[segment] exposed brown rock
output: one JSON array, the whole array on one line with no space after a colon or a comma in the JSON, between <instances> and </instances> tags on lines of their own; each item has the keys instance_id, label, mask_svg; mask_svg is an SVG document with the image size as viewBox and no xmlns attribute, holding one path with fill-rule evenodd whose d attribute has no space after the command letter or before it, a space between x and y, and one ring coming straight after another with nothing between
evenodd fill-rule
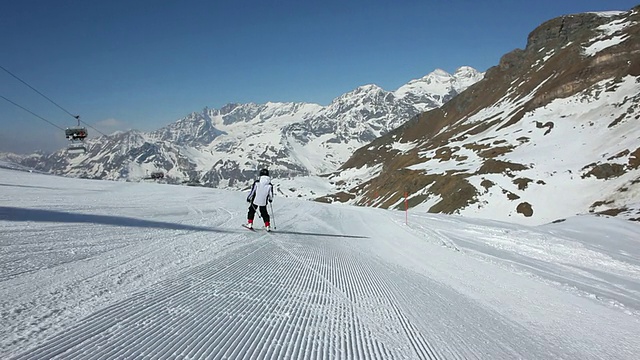
<instances>
[{"instance_id":1,"label":"exposed brown rock","mask_svg":"<svg viewBox=\"0 0 640 360\"><path fill-rule=\"evenodd\" d=\"M598 165L593 166L592 170L581 177L585 178L590 176L594 176L598 179L607 179L615 177L619 177L625 173L625 166L620 164L603 163Z\"/></svg>"},{"instance_id":2,"label":"exposed brown rock","mask_svg":"<svg viewBox=\"0 0 640 360\"><path fill-rule=\"evenodd\" d=\"M476 174L504 173L507 173L508 170L513 171L519 171L527 169L528 167L524 165L520 164L513 163L492 159L487 159L481 167Z\"/></svg>"},{"instance_id":3,"label":"exposed brown rock","mask_svg":"<svg viewBox=\"0 0 640 360\"><path fill-rule=\"evenodd\" d=\"M637 148L636 150L631 153L629 157L628 166L632 169L638 169L640 166L640 148Z\"/></svg>"},{"instance_id":4,"label":"exposed brown rock","mask_svg":"<svg viewBox=\"0 0 640 360\"><path fill-rule=\"evenodd\" d=\"M598 214L603 215L612 216L614 217L618 215L623 212L628 211L628 209L626 208L613 208L615 209L610 209L598 212Z\"/></svg>"},{"instance_id":5,"label":"exposed brown rock","mask_svg":"<svg viewBox=\"0 0 640 360\"><path fill-rule=\"evenodd\" d=\"M436 153L434 157L435 159L439 159L441 161L447 161L451 159L453 154L461 148L457 147L451 148L447 146L445 146L436 150Z\"/></svg>"},{"instance_id":6,"label":"exposed brown rock","mask_svg":"<svg viewBox=\"0 0 640 360\"><path fill-rule=\"evenodd\" d=\"M545 128L547 129L543 135L546 135L550 133L554 126L554 123L549 121L544 124L541 123L536 121L536 127L539 128Z\"/></svg>"},{"instance_id":7,"label":"exposed brown rock","mask_svg":"<svg viewBox=\"0 0 640 360\"><path fill-rule=\"evenodd\" d=\"M607 160L610 161L620 158L624 157L630 154L630 151L627 149L624 150L617 154L608 158Z\"/></svg>"},{"instance_id":8,"label":"exposed brown rock","mask_svg":"<svg viewBox=\"0 0 640 360\"><path fill-rule=\"evenodd\" d=\"M523 202L519 204L516 209L518 213L522 214L526 217L530 217L533 216L533 209L531 205L527 202Z\"/></svg>"},{"instance_id":9,"label":"exposed brown rock","mask_svg":"<svg viewBox=\"0 0 640 360\"><path fill-rule=\"evenodd\" d=\"M624 119L625 119L626 115L627 114L622 114L611 123L607 126L610 128L613 127L618 124Z\"/></svg>"},{"instance_id":10,"label":"exposed brown rock","mask_svg":"<svg viewBox=\"0 0 640 360\"><path fill-rule=\"evenodd\" d=\"M517 185L519 190L526 190L528 186L529 183L533 182L533 180L526 178L516 178L518 179L514 179L513 182L516 186Z\"/></svg>"},{"instance_id":11,"label":"exposed brown rock","mask_svg":"<svg viewBox=\"0 0 640 360\"><path fill-rule=\"evenodd\" d=\"M492 148L487 144L480 144L475 142L473 143L468 143L463 145L464 148L472 150L476 152L477 153L483 150Z\"/></svg>"},{"instance_id":12,"label":"exposed brown rock","mask_svg":"<svg viewBox=\"0 0 640 360\"><path fill-rule=\"evenodd\" d=\"M443 197L443 199L432 207L430 208L429 212L438 213L452 214L461 209L475 202L475 198L477 195L477 190L466 180L464 176L458 175L451 175L438 178L434 184L430 187L430 191Z\"/></svg>"},{"instance_id":13,"label":"exposed brown rock","mask_svg":"<svg viewBox=\"0 0 640 360\"><path fill-rule=\"evenodd\" d=\"M504 120L500 118L490 121L485 120L469 130L464 134L468 135L475 135L481 133L503 121Z\"/></svg>"},{"instance_id":14,"label":"exposed brown rock","mask_svg":"<svg viewBox=\"0 0 640 360\"><path fill-rule=\"evenodd\" d=\"M520 199L520 196L510 191L503 189L503 193L506 194L508 199L512 201L519 199Z\"/></svg>"},{"instance_id":15,"label":"exposed brown rock","mask_svg":"<svg viewBox=\"0 0 640 360\"><path fill-rule=\"evenodd\" d=\"M324 203L340 202L344 203L355 198L355 195L345 192L338 192L338 193L331 195L324 196L316 199L316 201Z\"/></svg>"},{"instance_id":16,"label":"exposed brown rock","mask_svg":"<svg viewBox=\"0 0 640 360\"><path fill-rule=\"evenodd\" d=\"M490 148L486 150L479 153L477 154L481 157L486 159L498 157L498 156L503 155L512 151L514 147L512 146L505 146L501 147L498 147Z\"/></svg>"},{"instance_id":17,"label":"exposed brown rock","mask_svg":"<svg viewBox=\"0 0 640 360\"><path fill-rule=\"evenodd\" d=\"M488 191L491 187L495 186L495 183L487 179L483 179L483 180L480 185L483 187Z\"/></svg>"}]
</instances>

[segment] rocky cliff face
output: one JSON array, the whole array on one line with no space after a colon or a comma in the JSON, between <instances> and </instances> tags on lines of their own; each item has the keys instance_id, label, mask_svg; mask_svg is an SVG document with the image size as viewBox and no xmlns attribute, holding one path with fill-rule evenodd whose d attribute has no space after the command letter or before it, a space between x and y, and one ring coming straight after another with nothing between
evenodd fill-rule
<instances>
[{"instance_id":1,"label":"rocky cliff face","mask_svg":"<svg viewBox=\"0 0 640 360\"><path fill-rule=\"evenodd\" d=\"M360 149L330 178L336 189L335 194L319 199L323 201L342 201L362 205L403 208L405 193L410 206L433 212L467 214L536 223L589 211L625 214L632 218L640 218L636 204L640 202L640 125L640 14L637 8L625 13L591 13L566 16L548 21L530 33L526 49L517 49L503 56L499 64L487 71L484 78L441 107L419 115L401 126Z\"/></svg>"}]
</instances>

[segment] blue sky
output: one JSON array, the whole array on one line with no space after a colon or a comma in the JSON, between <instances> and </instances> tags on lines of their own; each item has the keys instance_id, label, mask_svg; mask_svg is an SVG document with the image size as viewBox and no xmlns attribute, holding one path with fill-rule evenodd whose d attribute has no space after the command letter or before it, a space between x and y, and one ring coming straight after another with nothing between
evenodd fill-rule
<instances>
[{"instance_id":1,"label":"blue sky","mask_svg":"<svg viewBox=\"0 0 640 360\"><path fill-rule=\"evenodd\" d=\"M24 0L4 3L0 16L0 65L16 75L72 113L81 115L83 120L104 133L131 128L147 131L157 129L203 107L218 108L229 102L305 101L327 105L336 97L361 85L373 83L392 91L410 80L421 77L439 67L451 73L464 64L483 71L497 64L501 56L516 48L524 48L528 34L544 21L566 14L590 11L629 10L638 1L598 0L542 0L531 2L508 0L479 1L377 0L272 1L240 0L231 1L93 0ZM65 145L62 131L0 98L0 151L24 152L39 149L49 151ZM72 117L0 69L0 94L61 127L73 126Z\"/></svg>"}]
</instances>

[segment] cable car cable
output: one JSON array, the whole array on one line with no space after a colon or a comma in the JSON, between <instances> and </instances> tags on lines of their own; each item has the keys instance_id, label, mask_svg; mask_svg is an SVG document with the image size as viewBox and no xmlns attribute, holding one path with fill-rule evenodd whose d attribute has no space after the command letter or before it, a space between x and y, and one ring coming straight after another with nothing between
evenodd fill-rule
<instances>
[{"instance_id":1,"label":"cable car cable","mask_svg":"<svg viewBox=\"0 0 640 360\"><path fill-rule=\"evenodd\" d=\"M1 95L0 94L0 98L1 98L14 105L33 115L46 122L54 126L59 129L64 131L65 129L46 119L41 116L38 115L24 107Z\"/></svg>"},{"instance_id":2,"label":"cable car cable","mask_svg":"<svg viewBox=\"0 0 640 360\"><path fill-rule=\"evenodd\" d=\"M76 118L77 120L85 125L90 128L94 130L98 133L104 136L109 136L104 133L100 131L92 126L83 121Z\"/></svg>"},{"instance_id":3,"label":"cable car cable","mask_svg":"<svg viewBox=\"0 0 640 360\"><path fill-rule=\"evenodd\" d=\"M88 127L94 130L104 136L108 136L85 122L80 120L78 115L74 115L55 102L45 95L14 74L5 68L0 64L0 68L16 79L18 80L31 89L62 110L78 121L84 123ZM6 100L24 109L24 108L3 97Z\"/></svg>"},{"instance_id":4,"label":"cable car cable","mask_svg":"<svg viewBox=\"0 0 640 360\"><path fill-rule=\"evenodd\" d=\"M2 66L0 64L0 68L16 79L18 80L31 89L43 97L62 110L71 116L75 118L75 116L58 104L36 89L20 78Z\"/></svg>"}]
</instances>

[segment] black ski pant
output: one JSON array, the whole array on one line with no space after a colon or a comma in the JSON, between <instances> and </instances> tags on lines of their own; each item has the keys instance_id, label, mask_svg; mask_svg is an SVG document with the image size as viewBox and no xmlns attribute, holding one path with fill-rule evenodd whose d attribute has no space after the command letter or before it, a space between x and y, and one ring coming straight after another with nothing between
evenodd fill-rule
<instances>
[{"instance_id":1,"label":"black ski pant","mask_svg":"<svg viewBox=\"0 0 640 360\"><path fill-rule=\"evenodd\" d=\"M263 219L265 223L269 223L270 221L270 217L267 210L267 206L259 206L252 204L250 204L248 214L248 218L249 220L253 220L256 212L256 208L258 208Z\"/></svg>"}]
</instances>

